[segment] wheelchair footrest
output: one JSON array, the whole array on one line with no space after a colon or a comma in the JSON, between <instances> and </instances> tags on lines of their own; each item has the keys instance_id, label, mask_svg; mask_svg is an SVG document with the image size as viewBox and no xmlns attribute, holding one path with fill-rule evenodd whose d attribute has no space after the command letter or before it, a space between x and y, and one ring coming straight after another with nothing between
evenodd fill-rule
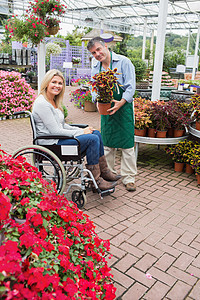
<instances>
[{"instance_id":1,"label":"wheelchair footrest","mask_svg":"<svg viewBox=\"0 0 200 300\"><path fill-rule=\"evenodd\" d=\"M101 197L103 198L103 197L112 193L115 191L115 187L112 188L107 190L101 191L100 192Z\"/></svg>"}]
</instances>

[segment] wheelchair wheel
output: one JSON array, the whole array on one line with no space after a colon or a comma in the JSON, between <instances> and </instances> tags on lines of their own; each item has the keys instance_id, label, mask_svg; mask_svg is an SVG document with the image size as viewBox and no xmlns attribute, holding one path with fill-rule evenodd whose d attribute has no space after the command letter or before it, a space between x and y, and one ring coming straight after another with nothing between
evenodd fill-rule
<instances>
[{"instance_id":1,"label":"wheelchair wheel","mask_svg":"<svg viewBox=\"0 0 200 300\"><path fill-rule=\"evenodd\" d=\"M42 174L44 179L50 182L52 181L56 183L56 187L59 194L62 194L65 188L66 182L66 175L65 170L62 163L58 157L50 150L44 147L37 145L32 145L28 146L25 146L17 150L13 153L13 158L17 158L18 156L22 156L26 158L27 162L35 166Z\"/></svg>"},{"instance_id":2,"label":"wheelchair wheel","mask_svg":"<svg viewBox=\"0 0 200 300\"><path fill-rule=\"evenodd\" d=\"M83 208L86 205L87 201L87 200L85 192L86 191L76 190L72 192L72 200L75 204L76 202L76 204L79 209Z\"/></svg>"}]
</instances>

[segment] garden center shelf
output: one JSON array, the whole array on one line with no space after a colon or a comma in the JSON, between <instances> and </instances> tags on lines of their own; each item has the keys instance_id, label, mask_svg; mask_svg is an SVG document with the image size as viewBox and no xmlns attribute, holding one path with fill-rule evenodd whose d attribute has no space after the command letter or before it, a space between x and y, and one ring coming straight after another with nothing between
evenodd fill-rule
<instances>
[{"instance_id":1,"label":"garden center shelf","mask_svg":"<svg viewBox=\"0 0 200 300\"><path fill-rule=\"evenodd\" d=\"M188 138L189 133L187 132L184 136L180 137L172 138L158 138L144 137L135 135L135 152L136 160L137 160L139 148L139 143L146 144L164 145L168 145L177 144L181 141L182 141Z\"/></svg>"},{"instance_id":2,"label":"garden center shelf","mask_svg":"<svg viewBox=\"0 0 200 300\"><path fill-rule=\"evenodd\" d=\"M189 127L189 133L194 136L198 138L200 138L200 131L196 129L195 123L191 123L191 125Z\"/></svg>"}]
</instances>

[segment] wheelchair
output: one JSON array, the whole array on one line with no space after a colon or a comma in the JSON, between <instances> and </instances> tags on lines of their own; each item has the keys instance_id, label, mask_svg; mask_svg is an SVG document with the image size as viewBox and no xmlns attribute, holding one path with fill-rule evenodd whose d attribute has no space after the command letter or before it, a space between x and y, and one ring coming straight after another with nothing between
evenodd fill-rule
<instances>
[{"instance_id":1,"label":"wheelchair","mask_svg":"<svg viewBox=\"0 0 200 300\"><path fill-rule=\"evenodd\" d=\"M25 157L27 161L37 168L42 173L42 177L49 182L53 182L56 186L58 194L68 195L73 187L73 190L71 196L72 201L76 204L79 209L83 208L87 204L86 192L93 185L93 191L96 191L100 195L101 199L106 195L113 193L115 189L114 187L110 189L103 191L99 189L91 171L84 167L84 161L85 153L81 154L79 139L71 137L54 135L36 136L36 129L34 119L30 111L21 111L19 112L15 112L14 115L24 114L29 116L33 135L33 145L24 146L16 150L13 154L13 158L17 158L19 156ZM75 145L39 145L39 139L70 139L75 141ZM69 124L73 126L84 128L89 125L81 124ZM67 183L69 187L65 187Z\"/></svg>"}]
</instances>

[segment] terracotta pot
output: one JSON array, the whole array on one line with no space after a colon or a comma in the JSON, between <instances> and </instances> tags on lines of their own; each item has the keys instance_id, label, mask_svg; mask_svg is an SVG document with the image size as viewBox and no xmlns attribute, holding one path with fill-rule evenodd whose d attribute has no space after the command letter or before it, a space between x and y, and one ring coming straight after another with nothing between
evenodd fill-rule
<instances>
[{"instance_id":1,"label":"terracotta pot","mask_svg":"<svg viewBox=\"0 0 200 300\"><path fill-rule=\"evenodd\" d=\"M166 138L167 131L161 131L157 130L156 135L157 138Z\"/></svg>"},{"instance_id":2,"label":"terracotta pot","mask_svg":"<svg viewBox=\"0 0 200 300\"><path fill-rule=\"evenodd\" d=\"M174 129L174 137L180 137L184 135L185 131L186 130L182 129L184 130Z\"/></svg>"},{"instance_id":3,"label":"terracotta pot","mask_svg":"<svg viewBox=\"0 0 200 300\"><path fill-rule=\"evenodd\" d=\"M111 103L99 103L98 101L97 106L98 110L101 115L108 115L110 114L106 111L110 108L111 108Z\"/></svg>"},{"instance_id":4,"label":"terracotta pot","mask_svg":"<svg viewBox=\"0 0 200 300\"><path fill-rule=\"evenodd\" d=\"M200 183L200 174L196 174L197 182L199 185Z\"/></svg>"},{"instance_id":5,"label":"terracotta pot","mask_svg":"<svg viewBox=\"0 0 200 300\"><path fill-rule=\"evenodd\" d=\"M174 137L174 128L169 128L167 133L168 137Z\"/></svg>"},{"instance_id":6,"label":"terracotta pot","mask_svg":"<svg viewBox=\"0 0 200 300\"><path fill-rule=\"evenodd\" d=\"M58 30L59 32L59 26L55 26L53 27L48 27L48 31L50 35L54 35L57 34Z\"/></svg>"},{"instance_id":7,"label":"terracotta pot","mask_svg":"<svg viewBox=\"0 0 200 300\"><path fill-rule=\"evenodd\" d=\"M135 135L140 136L146 136L146 128L142 129L138 129L134 128L136 129L133 131L135 131Z\"/></svg>"},{"instance_id":8,"label":"terracotta pot","mask_svg":"<svg viewBox=\"0 0 200 300\"><path fill-rule=\"evenodd\" d=\"M196 121L196 130L200 130L200 121Z\"/></svg>"},{"instance_id":9,"label":"terracotta pot","mask_svg":"<svg viewBox=\"0 0 200 300\"><path fill-rule=\"evenodd\" d=\"M184 163L176 162L174 164L174 170L177 172L182 172L184 167Z\"/></svg>"},{"instance_id":10,"label":"terracotta pot","mask_svg":"<svg viewBox=\"0 0 200 300\"><path fill-rule=\"evenodd\" d=\"M193 174L194 173L194 169L192 168L190 164L186 163L185 173L186 172L188 174Z\"/></svg>"},{"instance_id":11,"label":"terracotta pot","mask_svg":"<svg viewBox=\"0 0 200 300\"><path fill-rule=\"evenodd\" d=\"M84 111L85 110L87 112L95 112L97 110L96 105L97 104L89 101L85 101Z\"/></svg>"},{"instance_id":12,"label":"terracotta pot","mask_svg":"<svg viewBox=\"0 0 200 300\"><path fill-rule=\"evenodd\" d=\"M156 134L156 129L152 128L148 128L148 137L150 137L155 138Z\"/></svg>"}]
</instances>

